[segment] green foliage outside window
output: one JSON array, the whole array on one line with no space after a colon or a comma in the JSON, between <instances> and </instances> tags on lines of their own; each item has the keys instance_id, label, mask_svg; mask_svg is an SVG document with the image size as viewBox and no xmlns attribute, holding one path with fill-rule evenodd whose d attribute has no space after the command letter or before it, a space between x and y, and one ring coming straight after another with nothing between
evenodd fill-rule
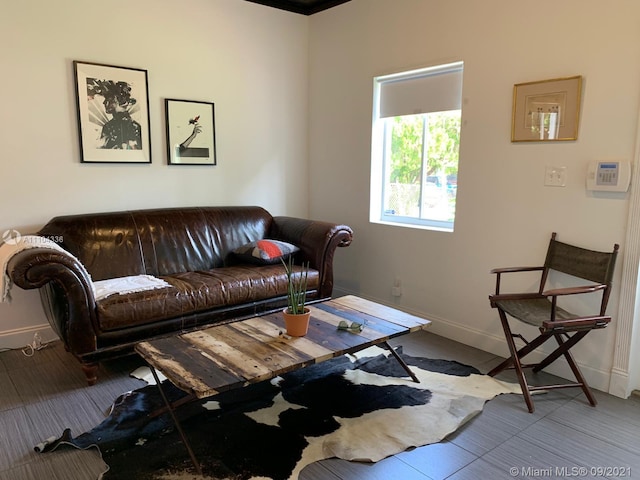
<instances>
[{"instance_id":1,"label":"green foliage outside window","mask_svg":"<svg viewBox=\"0 0 640 480\"><path fill-rule=\"evenodd\" d=\"M453 221L455 214L455 204L459 153L461 114L460 110L425 114L404 116L388 119L387 128L391 128L390 139L388 172L386 192L385 210L390 214L419 218L428 218L446 221Z\"/></svg>"},{"instance_id":2,"label":"green foliage outside window","mask_svg":"<svg viewBox=\"0 0 640 480\"><path fill-rule=\"evenodd\" d=\"M458 168L458 157L460 137L460 111L440 112L434 114L405 116L393 118L393 128L391 138L391 171L389 180L393 183L412 184L420 183L422 168L422 156L423 135L426 141L425 164L427 176L440 174L449 175L456 175Z\"/></svg>"}]
</instances>

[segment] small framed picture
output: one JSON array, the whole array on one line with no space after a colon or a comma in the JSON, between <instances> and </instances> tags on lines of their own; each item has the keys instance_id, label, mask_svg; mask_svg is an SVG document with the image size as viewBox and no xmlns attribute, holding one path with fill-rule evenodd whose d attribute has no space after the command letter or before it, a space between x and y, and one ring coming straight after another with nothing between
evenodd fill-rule
<instances>
[{"instance_id":1,"label":"small framed picture","mask_svg":"<svg viewBox=\"0 0 640 480\"><path fill-rule=\"evenodd\" d=\"M197 101L170 99L165 99L167 148L167 157L169 165L216 165L215 119L213 103Z\"/></svg>"},{"instance_id":2,"label":"small framed picture","mask_svg":"<svg viewBox=\"0 0 640 480\"><path fill-rule=\"evenodd\" d=\"M151 163L151 153L147 70L92 63L73 61L74 70L81 162L86 163Z\"/></svg>"},{"instance_id":3,"label":"small framed picture","mask_svg":"<svg viewBox=\"0 0 640 480\"><path fill-rule=\"evenodd\" d=\"M532 142L577 140L582 84L582 76L571 77L524 83L514 85L513 98L512 131L511 142Z\"/></svg>"}]
</instances>

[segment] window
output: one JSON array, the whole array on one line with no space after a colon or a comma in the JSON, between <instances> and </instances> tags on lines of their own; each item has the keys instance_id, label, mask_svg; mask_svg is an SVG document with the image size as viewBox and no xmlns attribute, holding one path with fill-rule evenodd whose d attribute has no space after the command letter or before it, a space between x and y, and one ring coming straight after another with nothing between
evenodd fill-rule
<instances>
[{"instance_id":1,"label":"window","mask_svg":"<svg viewBox=\"0 0 640 480\"><path fill-rule=\"evenodd\" d=\"M455 214L460 135L463 62L374 78L374 105L372 139L372 163L370 221L378 223L387 223L453 231Z\"/></svg>"}]
</instances>

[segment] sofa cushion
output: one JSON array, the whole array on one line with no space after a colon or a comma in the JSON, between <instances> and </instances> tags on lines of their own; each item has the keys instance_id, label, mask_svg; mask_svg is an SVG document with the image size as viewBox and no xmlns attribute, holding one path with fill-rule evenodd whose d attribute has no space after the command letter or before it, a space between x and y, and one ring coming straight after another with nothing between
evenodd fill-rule
<instances>
[{"instance_id":1,"label":"sofa cushion","mask_svg":"<svg viewBox=\"0 0 640 480\"><path fill-rule=\"evenodd\" d=\"M120 295L111 295L97 303L97 317L100 328L103 332L118 330L206 311L215 307L239 305L285 295L287 291L287 278L282 265L238 265L229 267L219 268L205 271L186 272L160 277L172 287ZM317 289L319 285L319 271L309 270L308 289Z\"/></svg>"},{"instance_id":2,"label":"sofa cushion","mask_svg":"<svg viewBox=\"0 0 640 480\"><path fill-rule=\"evenodd\" d=\"M263 239L248 243L234 250L234 254L241 260L254 264L270 264L279 263L281 259L285 259L292 254L300 250L296 246L286 242L268 239Z\"/></svg>"}]
</instances>

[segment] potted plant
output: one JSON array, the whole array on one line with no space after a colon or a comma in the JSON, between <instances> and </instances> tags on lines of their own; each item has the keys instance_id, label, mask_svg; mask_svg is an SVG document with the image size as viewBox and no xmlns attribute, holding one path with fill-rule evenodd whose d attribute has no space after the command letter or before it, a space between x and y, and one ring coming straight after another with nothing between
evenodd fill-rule
<instances>
[{"instance_id":1,"label":"potted plant","mask_svg":"<svg viewBox=\"0 0 640 480\"><path fill-rule=\"evenodd\" d=\"M288 262L282 261L287 277L288 288L287 289L287 306L283 312L287 333L291 336L299 337L307 334L310 317L310 312L309 308L305 307L306 297L309 262L302 264L302 270L298 273L294 272L292 257L290 255Z\"/></svg>"}]
</instances>

